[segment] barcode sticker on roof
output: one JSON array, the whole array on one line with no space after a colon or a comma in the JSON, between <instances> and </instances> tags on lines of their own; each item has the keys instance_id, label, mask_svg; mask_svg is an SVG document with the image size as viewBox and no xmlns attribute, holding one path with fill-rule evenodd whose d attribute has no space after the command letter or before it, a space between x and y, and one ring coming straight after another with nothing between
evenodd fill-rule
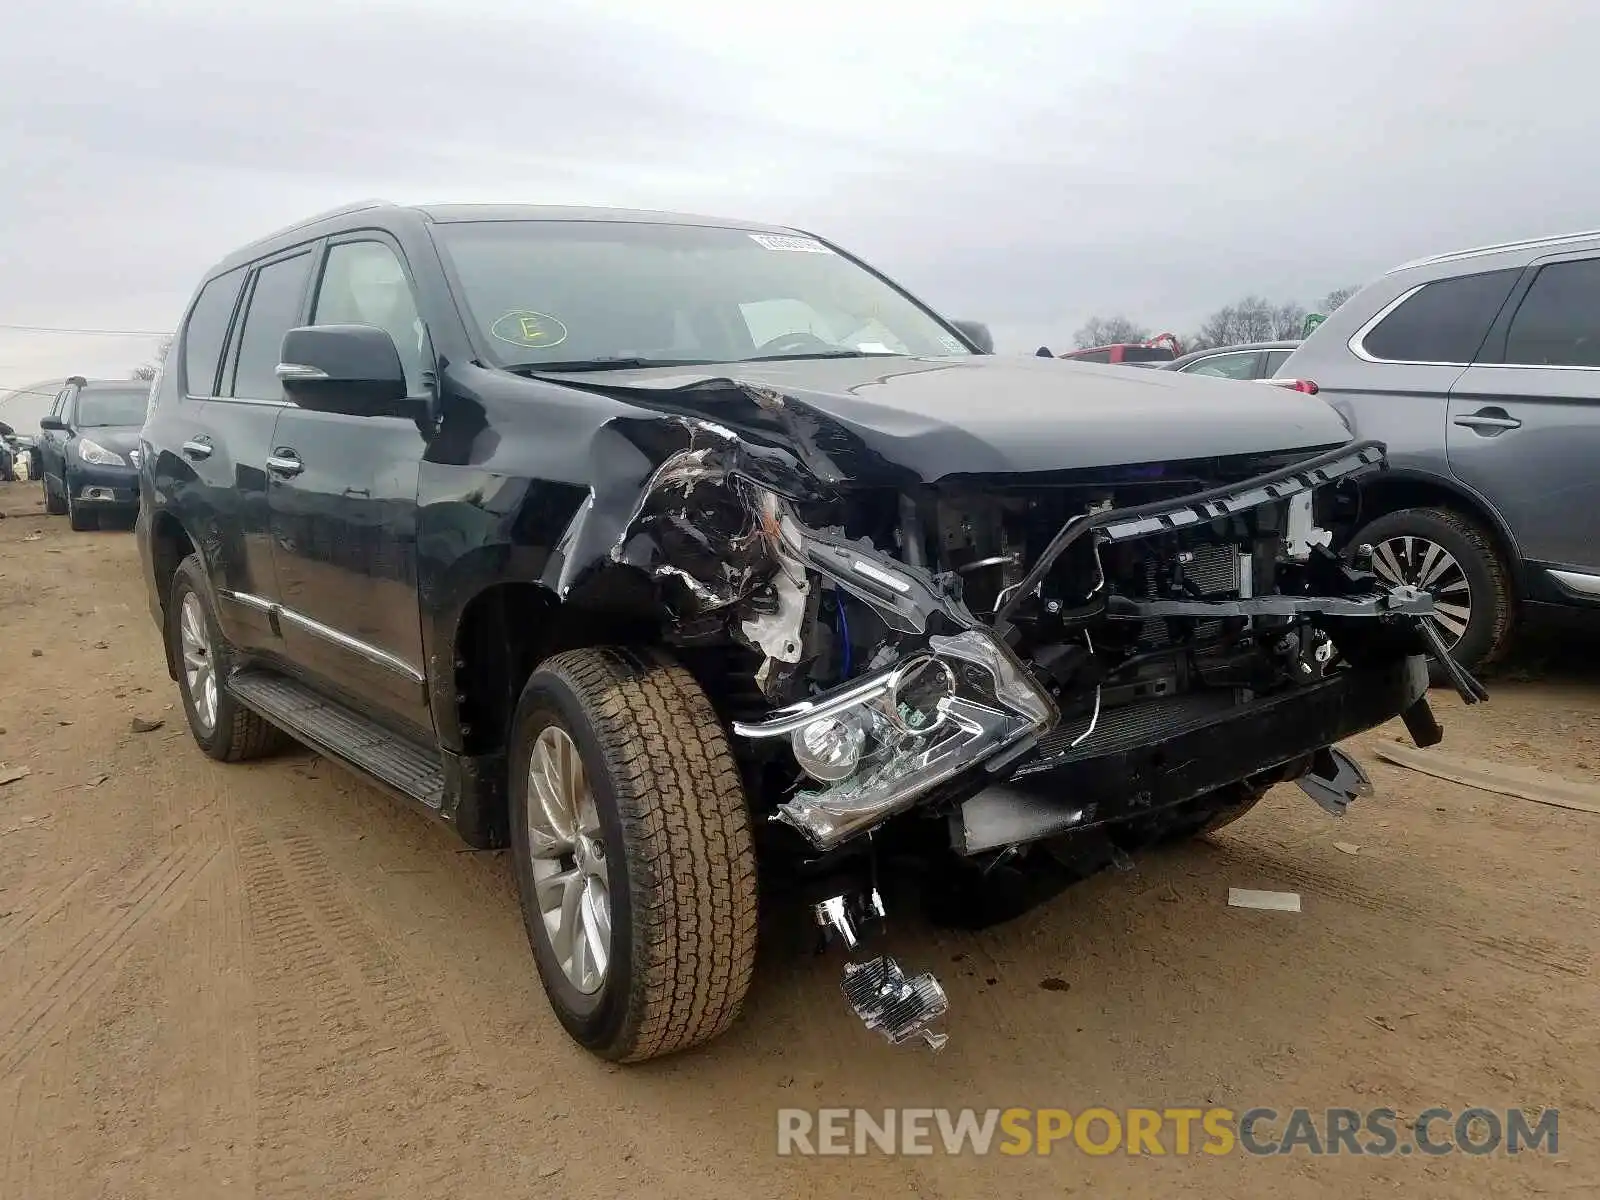
<instances>
[{"instance_id":1,"label":"barcode sticker on roof","mask_svg":"<svg viewBox=\"0 0 1600 1200\"><path fill-rule=\"evenodd\" d=\"M751 233L750 238L769 250L812 253L833 254L832 250L816 239L800 236Z\"/></svg>"}]
</instances>

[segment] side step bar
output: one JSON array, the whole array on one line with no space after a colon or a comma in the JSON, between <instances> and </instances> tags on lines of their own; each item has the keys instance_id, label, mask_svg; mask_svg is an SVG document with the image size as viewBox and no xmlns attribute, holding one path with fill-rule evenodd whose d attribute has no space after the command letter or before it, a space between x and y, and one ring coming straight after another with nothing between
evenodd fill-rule
<instances>
[{"instance_id":1,"label":"side step bar","mask_svg":"<svg viewBox=\"0 0 1600 1200\"><path fill-rule=\"evenodd\" d=\"M436 811L442 810L445 780L440 754L418 745L351 710L324 697L292 678L265 670L253 669L234 674L227 682L228 690L242 703L313 748L338 759L396 791Z\"/></svg>"}]
</instances>

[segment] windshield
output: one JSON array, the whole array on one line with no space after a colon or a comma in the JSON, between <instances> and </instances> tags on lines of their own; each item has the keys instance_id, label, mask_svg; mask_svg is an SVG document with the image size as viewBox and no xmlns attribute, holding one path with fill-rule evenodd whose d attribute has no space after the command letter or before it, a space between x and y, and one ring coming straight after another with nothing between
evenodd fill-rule
<instances>
[{"instance_id":1,"label":"windshield","mask_svg":"<svg viewBox=\"0 0 1600 1200\"><path fill-rule=\"evenodd\" d=\"M76 424L81 427L141 426L144 421L149 395L147 387L88 391L81 392L77 401Z\"/></svg>"},{"instance_id":2,"label":"windshield","mask_svg":"<svg viewBox=\"0 0 1600 1200\"><path fill-rule=\"evenodd\" d=\"M435 237L456 271L464 309L499 365L557 369L564 365L647 365L653 363L714 363L764 358L881 355L967 355L972 352L931 314L868 271L811 238L718 227L608 221L485 221L435 225Z\"/></svg>"}]
</instances>

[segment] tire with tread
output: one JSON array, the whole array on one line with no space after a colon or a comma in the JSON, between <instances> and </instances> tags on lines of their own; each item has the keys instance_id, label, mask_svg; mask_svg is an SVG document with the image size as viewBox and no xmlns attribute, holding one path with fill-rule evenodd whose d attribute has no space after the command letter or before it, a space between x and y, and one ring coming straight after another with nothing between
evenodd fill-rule
<instances>
[{"instance_id":1,"label":"tire with tread","mask_svg":"<svg viewBox=\"0 0 1600 1200\"><path fill-rule=\"evenodd\" d=\"M178 685L189 726L197 744L210 758L225 762L238 762L264 757L282 748L291 740L287 734L236 700L224 685L232 664L232 652L223 636L210 602L203 566L197 554L190 554L180 563L173 576L165 611L165 634L173 661L180 664ZM183 596L192 592L197 595L208 627L214 671L219 683L216 721L212 730L206 734L196 715L194 703L183 676L180 624Z\"/></svg>"},{"instance_id":2,"label":"tire with tread","mask_svg":"<svg viewBox=\"0 0 1600 1200\"><path fill-rule=\"evenodd\" d=\"M1499 661L1509 647L1516 611L1512 573L1492 536L1477 520L1445 507L1418 507L1398 510L1374 519L1353 537L1350 545L1377 544L1395 537L1411 535L1425 538L1444 548L1458 562L1471 588L1471 612L1466 629L1451 655L1469 670ZM1436 664L1431 668L1437 684L1442 674Z\"/></svg>"},{"instance_id":3,"label":"tire with tread","mask_svg":"<svg viewBox=\"0 0 1600 1200\"><path fill-rule=\"evenodd\" d=\"M78 532L94 530L99 528L99 515L94 511L85 509L73 502L70 482L67 482L66 511L71 529Z\"/></svg>"},{"instance_id":4,"label":"tire with tread","mask_svg":"<svg viewBox=\"0 0 1600 1200\"><path fill-rule=\"evenodd\" d=\"M663 658L616 649L590 648L563 652L544 661L525 684L513 721L509 754L511 843L525 923L543 985L559 1020L573 1038L602 1058L633 1063L684 1050L716 1038L735 1022L750 983L757 945L757 884L755 855L743 784L725 732L704 691L686 669ZM585 998L568 981L551 948L535 895L527 818L529 762L537 735L550 724L558 724L576 743L598 814L609 878L611 920L610 967L598 992Z\"/></svg>"},{"instance_id":5,"label":"tire with tread","mask_svg":"<svg viewBox=\"0 0 1600 1200\"><path fill-rule=\"evenodd\" d=\"M67 505L64 497L57 494L50 484L48 477L44 477L43 482L45 497L45 510L48 515L65 515L67 511Z\"/></svg>"}]
</instances>

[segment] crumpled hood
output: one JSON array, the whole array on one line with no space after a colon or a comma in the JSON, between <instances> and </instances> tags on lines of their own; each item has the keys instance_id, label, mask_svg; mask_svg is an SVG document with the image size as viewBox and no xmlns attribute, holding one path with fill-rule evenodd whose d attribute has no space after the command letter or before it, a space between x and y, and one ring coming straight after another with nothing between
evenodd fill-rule
<instances>
[{"instance_id":1,"label":"crumpled hood","mask_svg":"<svg viewBox=\"0 0 1600 1200\"><path fill-rule=\"evenodd\" d=\"M736 429L751 423L787 435L836 464L842 477L861 482L891 474L932 482L952 475L1033 473L1325 447L1350 440L1350 432L1333 408L1315 397L1271 386L1042 358L974 356L961 358L853 358L729 364L710 367L644 369L583 376L546 375L644 407L693 413Z\"/></svg>"}]
</instances>

